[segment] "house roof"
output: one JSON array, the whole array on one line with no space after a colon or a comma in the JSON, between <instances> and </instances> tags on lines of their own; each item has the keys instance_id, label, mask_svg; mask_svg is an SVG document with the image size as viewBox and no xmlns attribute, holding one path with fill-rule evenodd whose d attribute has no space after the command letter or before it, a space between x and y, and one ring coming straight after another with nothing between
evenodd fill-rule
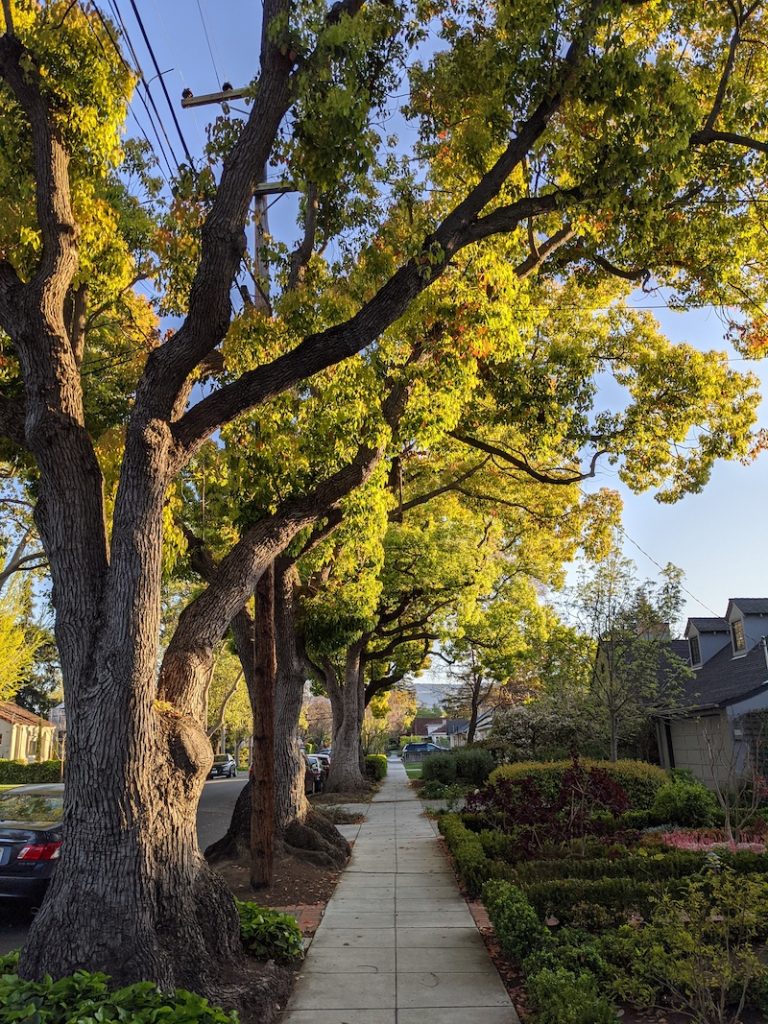
<instances>
[{"instance_id":1,"label":"house roof","mask_svg":"<svg viewBox=\"0 0 768 1024\"><path fill-rule=\"evenodd\" d=\"M727 632L731 629L727 619L718 617L693 617L688 619L688 623L694 627L700 633Z\"/></svg>"},{"instance_id":2,"label":"house roof","mask_svg":"<svg viewBox=\"0 0 768 1024\"><path fill-rule=\"evenodd\" d=\"M411 726L411 734L416 735L425 736L429 735L429 726L442 727L446 722L446 717L415 717Z\"/></svg>"},{"instance_id":3,"label":"house roof","mask_svg":"<svg viewBox=\"0 0 768 1024\"><path fill-rule=\"evenodd\" d=\"M48 728L55 728L52 724L45 719L12 702L0 702L0 719L14 724L44 726Z\"/></svg>"},{"instance_id":4,"label":"house roof","mask_svg":"<svg viewBox=\"0 0 768 1024\"><path fill-rule=\"evenodd\" d=\"M694 677L685 682L682 706L691 712L705 708L724 707L744 698L768 682L768 668L762 644L757 644L745 656L737 658L732 657L731 645L727 645L698 670Z\"/></svg>"},{"instance_id":5,"label":"house roof","mask_svg":"<svg viewBox=\"0 0 768 1024\"><path fill-rule=\"evenodd\" d=\"M729 600L728 611L734 606L745 615L768 615L768 598L732 598Z\"/></svg>"}]
</instances>

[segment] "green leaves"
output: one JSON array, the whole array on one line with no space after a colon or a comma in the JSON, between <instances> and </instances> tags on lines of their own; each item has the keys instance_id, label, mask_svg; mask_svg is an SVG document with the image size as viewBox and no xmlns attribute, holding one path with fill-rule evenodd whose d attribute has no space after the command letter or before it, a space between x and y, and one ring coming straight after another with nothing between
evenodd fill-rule
<instances>
[{"instance_id":1,"label":"green leaves","mask_svg":"<svg viewBox=\"0 0 768 1024\"><path fill-rule=\"evenodd\" d=\"M243 945L250 954L256 957L281 960L289 960L303 957L303 943L301 930L293 916L261 907L252 902L236 900L237 909L240 916L240 928Z\"/></svg>"}]
</instances>

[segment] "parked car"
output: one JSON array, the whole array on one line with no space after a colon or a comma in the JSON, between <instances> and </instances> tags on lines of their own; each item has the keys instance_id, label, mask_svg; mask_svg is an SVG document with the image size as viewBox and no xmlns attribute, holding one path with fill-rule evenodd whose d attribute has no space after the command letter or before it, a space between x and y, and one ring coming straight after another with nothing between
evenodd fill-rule
<instances>
[{"instance_id":1,"label":"parked car","mask_svg":"<svg viewBox=\"0 0 768 1024\"><path fill-rule=\"evenodd\" d=\"M234 778L237 774L237 768L236 763L232 755L228 754L220 754L214 756L213 764L209 774L209 778L224 777Z\"/></svg>"},{"instance_id":2,"label":"parked car","mask_svg":"<svg viewBox=\"0 0 768 1024\"><path fill-rule=\"evenodd\" d=\"M308 772L311 775L313 782L311 789L307 788L309 780L305 774L305 788L308 793L317 793L322 791L324 784L324 775L323 770L317 756L304 754Z\"/></svg>"},{"instance_id":3,"label":"parked car","mask_svg":"<svg viewBox=\"0 0 768 1024\"><path fill-rule=\"evenodd\" d=\"M20 786L0 794L0 899L9 899L33 906L40 906L58 861L62 838L63 784L39 784Z\"/></svg>"},{"instance_id":4,"label":"parked car","mask_svg":"<svg viewBox=\"0 0 768 1024\"><path fill-rule=\"evenodd\" d=\"M318 760L323 771L323 778L325 782L330 772L331 762L330 754L319 752L311 756L313 756Z\"/></svg>"},{"instance_id":5,"label":"parked car","mask_svg":"<svg viewBox=\"0 0 768 1024\"><path fill-rule=\"evenodd\" d=\"M443 753L447 752L447 748L438 745L431 742L412 742L405 745L402 752L403 756L410 754L415 754L424 755L434 753Z\"/></svg>"}]
</instances>

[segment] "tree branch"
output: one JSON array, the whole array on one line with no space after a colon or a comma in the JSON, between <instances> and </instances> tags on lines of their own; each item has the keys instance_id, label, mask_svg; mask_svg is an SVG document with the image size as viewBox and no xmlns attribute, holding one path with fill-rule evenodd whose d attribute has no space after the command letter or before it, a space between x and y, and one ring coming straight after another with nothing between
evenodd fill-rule
<instances>
[{"instance_id":1,"label":"tree branch","mask_svg":"<svg viewBox=\"0 0 768 1024\"><path fill-rule=\"evenodd\" d=\"M415 298L443 273L453 255L479 238L511 229L529 217L551 212L562 204L562 194L550 193L534 199L525 198L499 210L457 234L447 234L445 224L452 219L452 214L425 244L420 255L401 267L351 319L304 339L296 348L270 363L245 373L241 377L198 402L172 427L177 447L177 468L186 463L207 437L246 409L262 403L297 383L355 354L373 342L406 311Z\"/></svg>"},{"instance_id":2,"label":"tree branch","mask_svg":"<svg viewBox=\"0 0 768 1024\"><path fill-rule=\"evenodd\" d=\"M36 189L36 214L42 240L42 254L28 287L39 301L43 300L49 316L62 316L64 299L77 267L77 227L71 205L68 171L69 156L61 140L52 127L37 68L31 64L22 70L21 61L26 52L20 41L14 36L7 34L0 37L0 75L8 84L30 124Z\"/></svg>"},{"instance_id":3,"label":"tree branch","mask_svg":"<svg viewBox=\"0 0 768 1024\"><path fill-rule=\"evenodd\" d=\"M451 431L450 436L463 443L509 463L540 483L558 485L570 485L596 476L596 467L598 459L604 454L608 454L607 450L601 449L595 452L591 460L589 470L564 476L556 476L536 470L525 457L517 456L499 447L477 438L471 437L458 431Z\"/></svg>"},{"instance_id":4,"label":"tree branch","mask_svg":"<svg viewBox=\"0 0 768 1024\"><path fill-rule=\"evenodd\" d=\"M430 491L424 493L402 504L399 508L392 510L389 514L390 521L399 521L401 514L414 508L422 505L447 492L455 491L459 486L485 466L490 459L490 454L478 463L448 482Z\"/></svg>"},{"instance_id":5,"label":"tree branch","mask_svg":"<svg viewBox=\"0 0 768 1024\"><path fill-rule=\"evenodd\" d=\"M306 208L304 222L304 234L300 243L291 255L287 289L292 292L301 282L306 268L313 252L317 227L318 203L318 195L316 186L310 184L306 197Z\"/></svg>"},{"instance_id":6,"label":"tree branch","mask_svg":"<svg viewBox=\"0 0 768 1024\"><path fill-rule=\"evenodd\" d=\"M692 145L705 145L719 141L751 149L764 154L768 154L768 142L759 140L736 133L705 128L692 134L690 141Z\"/></svg>"}]
</instances>

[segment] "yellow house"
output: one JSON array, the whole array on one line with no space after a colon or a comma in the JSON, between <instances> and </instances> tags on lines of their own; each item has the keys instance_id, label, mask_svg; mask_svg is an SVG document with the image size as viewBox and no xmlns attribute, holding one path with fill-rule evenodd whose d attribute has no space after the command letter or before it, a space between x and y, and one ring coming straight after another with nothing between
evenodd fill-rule
<instances>
[{"instance_id":1,"label":"yellow house","mask_svg":"<svg viewBox=\"0 0 768 1024\"><path fill-rule=\"evenodd\" d=\"M11 702L0 702L0 759L19 760L28 762L49 760L52 754L55 730L54 725L46 720Z\"/></svg>"}]
</instances>

